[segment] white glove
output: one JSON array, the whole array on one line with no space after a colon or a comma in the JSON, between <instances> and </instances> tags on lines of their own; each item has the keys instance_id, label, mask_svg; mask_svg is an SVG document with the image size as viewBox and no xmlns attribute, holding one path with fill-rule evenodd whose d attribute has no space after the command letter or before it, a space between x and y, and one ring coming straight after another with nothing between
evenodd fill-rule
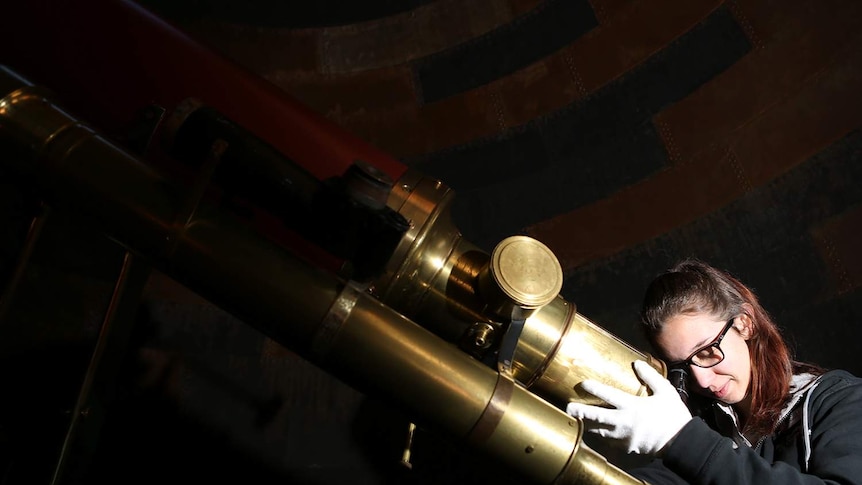
<instances>
[{"instance_id":1,"label":"white glove","mask_svg":"<svg viewBox=\"0 0 862 485\"><path fill-rule=\"evenodd\" d=\"M659 455L665 447L692 418L691 414L671 383L646 362L638 360L634 364L635 372L654 393L649 396L636 396L598 382L587 380L582 383L584 389L617 409L612 409L580 403L569 403L566 410L569 415L584 420L587 431L612 440L617 440L626 447L628 453L651 455Z\"/></svg>"}]
</instances>

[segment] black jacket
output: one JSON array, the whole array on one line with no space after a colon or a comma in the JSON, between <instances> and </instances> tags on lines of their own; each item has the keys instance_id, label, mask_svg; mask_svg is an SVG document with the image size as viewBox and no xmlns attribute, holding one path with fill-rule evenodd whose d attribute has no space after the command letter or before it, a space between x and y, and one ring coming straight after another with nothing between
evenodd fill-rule
<instances>
[{"instance_id":1,"label":"black jacket","mask_svg":"<svg viewBox=\"0 0 862 485\"><path fill-rule=\"evenodd\" d=\"M750 447L730 438L731 433L720 434L701 418L694 418L685 426L665 451L663 458L644 467L628 471L634 476L654 485L669 484L782 484L862 484L862 380L844 371L836 370L827 372L801 389L785 410L778 431ZM718 423L707 418L715 429L721 428Z\"/></svg>"}]
</instances>

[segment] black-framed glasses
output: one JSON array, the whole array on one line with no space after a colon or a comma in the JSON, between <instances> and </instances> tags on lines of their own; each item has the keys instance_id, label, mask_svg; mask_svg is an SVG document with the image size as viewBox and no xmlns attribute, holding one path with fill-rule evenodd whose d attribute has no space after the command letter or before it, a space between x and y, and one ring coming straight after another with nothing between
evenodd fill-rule
<instances>
[{"instance_id":1,"label":"black-framed glasses","mask_svg":"<svg viewBox=\"0 0 862 485\"><path fill-rule=\"evenodd\" d=\"M671 367L687 367L691 365L697 366L703 368L709 368L717 365L724 360L725 355L720 346L721 342L734 323L736 316L733 316L726 324L720 333L712 342L701 347L696 350L685 360L676 362L670 364Z\"/></svg>"}]
</instances>

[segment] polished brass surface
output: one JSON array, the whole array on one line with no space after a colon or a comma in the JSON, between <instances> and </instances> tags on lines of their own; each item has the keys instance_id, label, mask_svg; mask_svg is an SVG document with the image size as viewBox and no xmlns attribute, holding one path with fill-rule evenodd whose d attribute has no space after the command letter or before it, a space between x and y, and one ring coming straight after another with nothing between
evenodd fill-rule
<instances>
[{"instance_id":1,"label":"polished brass surface","mask_svg":"<svg viewBox=\"0 0 862 485\"><path fill-rule=\"evenodd\" d=\"M561 407L572 400L601 405L600 400L582 390L577 384L586 379L595 379L636 395L647 395L648 389L635 375L632 365L635 360L645 360L665 376L667 371L664 362L634 348L577 312L575 306L559 297L555 302L542 308L527 320L515 352L514 375L533 391Z\"/></svg>"},{"instance_id":2,"label":"polished brass surface","mask_svg":"<svg viewBox=\"0 0 862 485\"><path fill-rule=\"evenodd\" d=\"M647 485L646 482L637 479L610 463L602 456L586 446L581 446L573 456L570 464L553 485L574 484L632 485L636 484Z\"/></svg>"},{"instance_id":3,"label":"polished brass surface","mask_svg":"<svg viewBox=\"0 0 862 485\"><path fill-rule=\"evenodd\" d=\"M415 423L408 423L408 428L407 437L404 449L402 455L401 464L407 468L412 470L412 463L410 462L412 451L412 449L416 427Z\"/></svg>"},{"instance_id":4,"label":"polished brass surface","mask_svg":"<svg viewBox=\"0 0 862 485\"><path fill-rule=\"evenodd\" d=\"M645 360L666 376L666 366L662 361L629 345L576 311L575 305L559 295L563 277L559 262L547 246L527 236L512 236L501 241L489 255L463 239L451 222L449 209L454 198L454 192L438 181L408 171L393 191L388 204L410 220L412 225L392 259L387 271L374 292L385 303L447 340L462 343L462 349L474 355L481 354L468 342L476 334L477 322L485 324L494 331L496 345L516 339L513 350L502 346L500 357L506 364L501 366L522 384L560 407L573 400L599 404L596 398L580 390L578 384L585 379L595 379L634 394L643 395L648 391L634 373L632 365L635 360ZM511 321L526 316L523 326L510 325Z\"/></svg>"},{"instance_id":5,"label":"polished brass surface","mask_svg":"<svg viewBox=\"0 0 862 485\"><path fill-rule=\"evenodd\" d=\"M488 323L478 322L469 328L461 342L461 346L470 353L478 357L482 356L494 343L497 338L497 327Z\"/></svg>"},{"instance_id":6,"label":"polished brass surface","mask_svg":"<svg viewBox=\"0 0 862 485\"><path fill-rule=\"evenodd\" d=\"M415 321L420 321L435 333L451 343L462 338L466 330L475 320L465 321L463 316L472 314L473 318L489 322L489 317L476 310L471 303L449 299L448 292L472 293L468 288L476 284L463 278L474 270L469 265L475 260L469 256L481 252L474 245L463 239L460 232L451 221L450 205L454 194L449 187L439 181L409 171L395 184L388 202L389 207L397 211L410 222L410 227L395 250L382 275L372 283L370 290L382 301ZM449 287L448 283L454 272L454 280L460 281L460 286Z\"/></svg>"},{"instance_id":7,"label":"polished brass surface","mask_svg":"<svg viewBox=\"0 0 862 485\"><path fill-rule=\"evenodd\" d=\"M376 298L375 292L421 317L448 314L447 281L458 261L479 262L474 245L464 242L447 217L450 192L441 184L422 180L403 194L401 208L416 223L391 266L389 275L370 291L348 284L302 260L217 209L196 199L202 191L193 191L195 200L188 200L163 177L43 97L16 87L13 95L0 98L0 150L17 155L3 158L3 163L66 210L77 211L131 251L147 258L154 266L272 338L363 391L387 398L407 409L417 422L467 443L497 466L510 468L528 483L553 484L639 483L583 444L581 423L508 376L499 373ZM570 367L580 365L603 365L593 355L606 351L619 359L595 374L628 383L627 367L633 355L617 350L621 343L576 314L559 298L539 310L528 321L526 337L536 335L532 353L549 346L553 352L534 369L522 368L536 388L557 391L576 382L585 371ZM556 341L540 333L540 323L560 336ZM471 263L461 273L476 274ZM583 349L583 345L594 345L597 350ZM529 321L537 317L534 331Z\"/></svg>"},{"instance_id":8,"label":"polished brass surface","mask_svg":"<svg viewBox=\"0 0 862 485\"><path fill-rule=\"evenodd\" d=\"M5 121L1 136L15 141L6 145L13 153L29 159L43 150L48 143L64 131L78 126L76 121L68 117L47 99L47 91L31 84L7 68L0 66L0 86L5 87L4 95L0 100L0 116Z\"/></svg>"},{"instance_id":9,"label":"polished brass surface","mask_svg":"<svg viewBox=\"0 0 862 485\"><path fill-rule=\"evenodd\" d=\"M511 236L498 243L492 252L487 270L480 275L480 287L486 292L491 311L499 315L512 319L526 318L532 311L549 303L557 297L562 287L563 278L562 269L556 257L548 247L535 239L525 236Z\"/></svg>"},{"instance_id":10,"label":"polished brass surface","mask_svg":"<svg viewBox=\"0 0 862 485\"><path fill-rule=\"evenodd\" d=\"M350 377L350 382L363 382L417 412L424 422L463 440L475 449L522 476L528 483L559 484L599 484L607 475L629 480L608 483L641 483L609 463L582 443L581 423L504 376L497 373L367 295L362 295L340 329L324 365L340 376ZM591 464L604 461L601 467Z\"/></svg>"},{"instance_id":11,"label":"polished brass surface","mask_svg":"<svg viewBox=\"0 0 862 485\"><path fill-rule=\"evenodd\" d=\"M526 321L514 352L513 376L527 387L531 387L542 374L558 349L568 326L576 311L575 306L559 296L555 300L537 311Z\"/></svg>"}]
</instances>

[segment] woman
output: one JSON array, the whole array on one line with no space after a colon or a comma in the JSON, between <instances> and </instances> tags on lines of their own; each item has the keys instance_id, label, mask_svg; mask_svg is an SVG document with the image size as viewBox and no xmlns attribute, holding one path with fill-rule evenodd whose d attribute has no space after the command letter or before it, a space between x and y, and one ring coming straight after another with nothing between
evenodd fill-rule
<instances>
[{"instance_id":1,"label":"woman","mask_svg":"<svg viewBox=\"0 0 862 485\"><path fill-rule=\"evenodd\" d=\"M596 382L584 381L583 388L612 405L608 408L572 403L567 406L568 414L583 419L587 430L623 444L629 452L658 457L650 465L629 471L632 475L655 485L666 483L759 484L862 483L862 380L842 370L825 371L815 366L793 361L778 329L750 289L725 272L695 260L685 260L655 279L646 291L641 318L647 336L655 351L673 368L687 371L688 407L672 384L644 362L635 362L635 370L653 394L640 398Z\"/></svg>"}]
</instances>

